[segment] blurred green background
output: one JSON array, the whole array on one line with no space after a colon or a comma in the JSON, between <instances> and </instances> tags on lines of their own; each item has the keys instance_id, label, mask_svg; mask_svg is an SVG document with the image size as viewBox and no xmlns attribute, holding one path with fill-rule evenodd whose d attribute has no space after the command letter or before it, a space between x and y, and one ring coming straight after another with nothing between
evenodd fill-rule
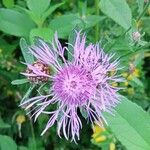
<instances>
[{"instance_id":1,"label":"blurred green background","mask_svg":"<svg viewBox=\"0 0 150 150\"><path fill-rule=\"evenodd\" d=\"M121 63L124 67L122 75L127 81L122 85L124 88L121 93L140 106L149 114L150 112L150 65L150 46L149 42L150 36L150 8L148 0L76 0L11 0L0 0L0 150L82 150L122 150L129 149L124 144L118 140L117 135L115 135L108 126L104 129L96 126L93 130L90 124L85 125L82 130L80 140L77 144L71 143L62 138L61 140L57 135L56 127L52 127L42 138L40 134L48 120L48 116L41 116L35 124L30 120L25 111L18 107L19 103L25 94L29 87L29 84L18 85L15 81L12 85L11 81L23 78L23 76L19 74L27 68L20 62L27 60L26 51L20 48L20 42L22 46L30 45L34 43L34 37L39 37L44 39L45 41L50 42L53 38L55 31L57 31L62 45L66 45L70 34L74 28L78 26L82 31L86 32L88 42L99 42L106 52L116 53L121 59ZM83 124L87 123L82 117ZM112 86L118 86L116 82ZM137 150L137 149L129 147L133 150ZM20 40L22 37L22 44Z\"/></svg>"}]
</instances>

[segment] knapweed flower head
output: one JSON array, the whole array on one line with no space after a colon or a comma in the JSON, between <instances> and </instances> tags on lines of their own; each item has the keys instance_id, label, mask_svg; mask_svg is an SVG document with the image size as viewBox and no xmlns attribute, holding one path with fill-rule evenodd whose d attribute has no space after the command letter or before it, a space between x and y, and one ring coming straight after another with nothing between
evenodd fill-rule
<instances>
[{"instance_id":1,"label":"knapweed flower head","mask_svg":"<svg viewBox=\"0 0 150 150\"><path fill-rule=\"evenodd\" d=\"M138 42L141 40L141 34L137 31L136 31L132 33L132 37L133 41Z\"/></svg>"},{"instance_id":2,"label":"knapweed flower head","mask_svg":"<svg viewBox=\"0 0 150 150\"><path fill-rule=\"evenodd\" d=\"M147 44L147 42L143 40L143 37L145 33L142 33L141 35L140 31L136 31L138 30L135 31L131 31L129 34L129 40L130 38L129 44L132 46L145 46L143 45Z\"/></svg>"},{"instance_id":3,"label":"knapweed flower head","mask_svg":"<svg viewBox=\"0 0 150 150\"><path fill-rule=\"evenodd\" d=\"M112 61L114 54L105 54L102 48L100 48L99 44L90 44L86 47L86 36L77 31L75 43L73 46L73 53L70 52L67 47L62 47L58 39L57 34L55 34L54 40L49 44L43 41L44 40L39 40L38 46L31 46L30 49L31 52L39 62L53 69L53 73L47 74L34 65L28 63L27 66L32 71L24 73L23 74L29 78L34 77L44 77L49 78L49 93L46 95L40 93L36 96L28 99L20 104L34 116L36 120L40 114L45 114L49 115L49 120L45 128L42 133L42 135L52 126L56 123L58 135L61 137L62 133L66 139L70 139L73 141L79 140L79 134L82 124L79 111L86 113L87 119L88 122L95 123L101 126L106 121L102 113L104 111L111 113L113 109L119 101L119 96L117 93L120 88L112 86L112 82L121 82L124 80L116 73L119 69L119 60L117 59ZM72 60L67 60L64 56L65 50L72 56ZM49 106L52 106L53 110L48 109ZM113 71L113 74L110 73Z\"/></svg>"}]
</instances>

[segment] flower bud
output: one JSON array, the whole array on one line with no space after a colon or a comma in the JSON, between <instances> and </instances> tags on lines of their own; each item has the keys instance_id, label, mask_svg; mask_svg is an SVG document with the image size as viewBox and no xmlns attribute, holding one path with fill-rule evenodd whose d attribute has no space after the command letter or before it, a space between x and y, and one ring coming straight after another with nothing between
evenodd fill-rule
<instances>
[{"instance_id":1,"label":"flower bud","mask_svg":"<svg viewBox=\"0 0 150 150\"><path fill-rule=\"evenodd\" d=\"M33 63L32 66L39 70L41 72L47 75L51 74L50 73L50 70L48 66L48 65L41 63L43 62L37 61ZM32 82L38 84L38 83L47 82L49 78L45 76L41 75L38 75L34 76L28 76L27 78ZM36 74L32 71L34 70L32 70L28 68L27 67L26 73L31 74Z\"/></svg>"},{"instance_id":2,"label":"flower bud","mask_svg":"<svg viewBox=\"0 0 150 150\"><path fill-rule=\"evenodd\" d=\"M136 31L132 33L132 38L134 42L139 42L141 38L141 34L137 31Z\"/></svg>"}]
</instances>

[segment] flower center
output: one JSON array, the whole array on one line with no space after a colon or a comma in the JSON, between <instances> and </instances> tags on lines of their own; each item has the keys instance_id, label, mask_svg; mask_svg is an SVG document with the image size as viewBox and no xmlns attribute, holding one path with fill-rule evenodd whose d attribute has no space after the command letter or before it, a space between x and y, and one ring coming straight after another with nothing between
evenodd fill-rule
<instances>
[{"instance_id":1,"label":"flower center","mask_svg":"<svg viewBox=\"0 0 150 150\"><path fill-rule=\"evenodd\" d=\"M91 74L85 69L78 66L68 66L70 67L63 68L56 76L54 80L53 87L55 93L60 99L62 101L66 102L67 104L80 105L84 104L94 93L92 92L95 92L95 83L93 79Z\"/></svg>"},{"instance_id":2,"label":"flower center","mask_svg":"<svg viewBox=\"0 0 150 150\"><path fill-rule=\"evenodd\" d=\"M78 86L77 85L76 81L71 81L70 86L70 87L74 89Z\"/></svg>"}]
</instances>

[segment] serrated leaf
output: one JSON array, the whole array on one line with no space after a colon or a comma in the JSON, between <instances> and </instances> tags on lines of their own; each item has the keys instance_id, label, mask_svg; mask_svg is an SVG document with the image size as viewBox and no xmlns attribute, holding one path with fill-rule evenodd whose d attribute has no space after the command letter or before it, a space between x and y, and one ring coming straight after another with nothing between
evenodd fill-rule
<instances>
[{"instance_id":1,"label":"serrated leaf","mask_svg":"<svg viewBox=\"0 0 150 150\"><path fill-rule=\"evenodd\" d=\"M114 116L107 113L104 113L104 115L107 121L109 126L112 130L116 137L120 140L123 145L125 145L128 150L149 150L150 148L150 118L149 114L142 110L142 108L130 101L126 98L122 96L121 98L121 102L117 107L115 110L117 111L115 113L114 111Z\"/></svg>"},{"instance_id":2,"label":"serrated leaf","mask_svg":"<svg viewBox=\"0 0 150 150\"><path fill-rule=\"evenodd\" d=\"M27 63L33 64L32 63L34 62L34 58L32 54L30 53L26 40L23 38L21 38L20 41L20 45L23 56L26 62Z\"/></svg>"},{"instance_id":3,"label":"serrated leaf","mask_svg":"<svg viewBox=\"0 0 150 150\"><path fill-rule=\"evenodd\" d=\"M100 3L100 8L102 12L112 19L117 23L123 27L123 28L127 30L131 25L132 17L131 11L127 3L126 4L126 0L101 0Z\"/></svg>"},{"instance_id":4,"label":"serrated leaf","mask_svg":"<svg viewBox=\"0 0 150 150\"><path fill-rule=\"evenodd\" d=\"M17 36L21 36L28 37L30 30L35 27L35 25L33 21L26 15L15 10L1 8L0 11L0 30L8 34L14 35Z\"/></svg>"},{"instance_id":5,"label":"serrated leaf","mask_svg":"<svg viewBox=\"0 0 150 150\"><path fill-rule=\"evenodd\" d=\"M14 143L13 139L8 136L2 135L0 135L0 150L11 150L9 149L13 150L17 150L17 146L15 142Z\"/></svg>"},{"instance_id":6,"label":"serrated leaf","mask_svg":"<svg viewBox=\"0 0 150 150\"><path fill-rule=\"evenodd\" d=\"M16 79L18 80L14 80L10 83L13 85L18 85L23 84L29 82L29 80L27 79Z\"/></svg>"}]
</instances>

